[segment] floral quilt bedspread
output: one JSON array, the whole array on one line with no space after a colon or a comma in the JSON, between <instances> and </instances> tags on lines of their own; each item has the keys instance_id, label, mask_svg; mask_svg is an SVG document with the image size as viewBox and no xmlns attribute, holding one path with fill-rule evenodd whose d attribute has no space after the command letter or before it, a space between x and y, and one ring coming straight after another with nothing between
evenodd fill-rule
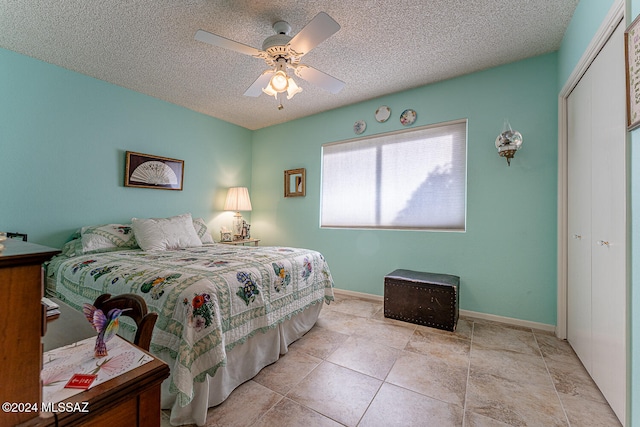
<instances>
[{"instance_id":1,"label":"floral quilt bedspread","mask_svg":"<svg viewBox=\"0 0 640 427\"><path fill-rule=\"evenodd\" d=\"M257 333L273 327L312 305L333 300L333 282L329 268L322 254L312 250L283 247L249 247L216 244L171 251L145 252L141 250L126 250L68 257L60 256L50 262L47 273L55 277L55 291L62 300L79 309L85 301L91 303L101 294L135 293L144 297L150 310L159 314L154 331L151 347L152 353L169 352L175 361L171 369L170 391L177 394L178 403L185 407L193 398L193 382L205 380L206 374L213 376L216 370L225 363L227 351Z\"/></svg>"}]
</instances>

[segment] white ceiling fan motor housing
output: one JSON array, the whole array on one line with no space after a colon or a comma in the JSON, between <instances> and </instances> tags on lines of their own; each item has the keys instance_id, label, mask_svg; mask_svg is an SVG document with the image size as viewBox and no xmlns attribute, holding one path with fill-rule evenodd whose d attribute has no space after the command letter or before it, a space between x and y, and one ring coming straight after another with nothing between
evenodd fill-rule
<instances>
[{"instance_id":1,"label":"white ceiling fan motor housing","mask_svg":"<svg viewBox=\"0 0 640 427\"><path fill-rule=\"evenodd\" d=\"M273 24L273 29L277 33L265 39L262 46L262 50L275 57L282 56L288 57L289 52L286 47L292 38L289 34L291 30L291 26L285 21L279 21Z\"/></svg>"}]
</instances>

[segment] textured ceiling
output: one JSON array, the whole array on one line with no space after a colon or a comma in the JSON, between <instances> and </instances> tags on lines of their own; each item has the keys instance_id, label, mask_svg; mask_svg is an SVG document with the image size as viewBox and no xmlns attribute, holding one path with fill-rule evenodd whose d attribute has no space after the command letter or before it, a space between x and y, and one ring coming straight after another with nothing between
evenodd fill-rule
<instances>
[{"instance_id":1,"label":"textured ceiling","mask_svg":"<svg viewBox=\"0 0 640 427\"><path fill-rule=\"evenodd\" d=\"M186 0L0 0L0 47L21 53L251 129L257 129L388 94L557 50L579 0L413 0L385 1L376 0L330 1L273 0L269 1L245 0L192 1ZM196 41L193 36L199 28L260 49L264 39L273 34L272 24L280 19L290 23L293 36L321 10L340 23L340 30L303 57L302 62L344 81L347 85L339 94L331 94L296 77L303 91L292 99L283 101L284 109L278 111L275 99L264 94L254 98L242 95L266 67L262 60Z\"/></svg>"}]
</instances>

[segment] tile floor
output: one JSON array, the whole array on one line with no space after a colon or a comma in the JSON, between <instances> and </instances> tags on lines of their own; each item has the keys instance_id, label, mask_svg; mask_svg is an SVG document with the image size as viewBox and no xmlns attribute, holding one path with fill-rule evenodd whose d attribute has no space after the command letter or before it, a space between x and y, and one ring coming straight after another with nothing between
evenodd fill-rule
<instances>
[{"instance_id":1,"label":"tile floor","mask_svg":"<svg viewBox=\"0 0 640 427\"><path fill-rule=\"evenodd\" d=\"M265 368L253 379L237 388L225 402L209 410L207 426L385 426L491 426L620 426L619 422L567 343L546 332L469 318L460 318L456 332L452 333L384 318L381 302L339 295L330 306L325 305L315 327L290 347L290 351L275 363ZM163 412L163 426L168 426L167 414Z\"/></svg>"}]
</instances>

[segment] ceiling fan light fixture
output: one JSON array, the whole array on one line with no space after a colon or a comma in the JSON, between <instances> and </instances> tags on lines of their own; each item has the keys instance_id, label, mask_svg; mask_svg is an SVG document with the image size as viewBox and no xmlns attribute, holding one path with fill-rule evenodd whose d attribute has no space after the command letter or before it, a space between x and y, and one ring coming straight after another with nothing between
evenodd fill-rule
<instances>
[{"instance_id":1,"label":"ceiling fan light fixture","mask_svg":"<svg viewBox=\"0 0 640 427\"><path fill-rule=\"evenodd\" d=\"M290 99L298 93L302 91L303 89L297 85L293 78L289 77L288 78L287 98L288 100Z\"/></svg>"},{"instance_id":2,"label":"ceiling fan light fixture","mask_svg":"<svg viewBox=\"0 0 640 427\"><path fill-rule=\"evenodd\" d=\"M284 92L288 89L289 83L289 79L285 72L281 70L275 72L270 81L269 86L272 90L278 93Z\"/></svg>"},{"instance_id":3,"label":"ceiling fan light fixture","mask_svg":"<svg viewBox=\"0 0 640 427\"><path fill-rule=\"evenodd\" d=\"M270 85L268 85L264 88L262 88L262 92L268 95L268 96L272 96L276 98L277 99L278 92L276 92L272 89Z\"/></svg>"},{"instance_id":4,"label":"ceiling fan light fixture","mask_svg":"<svg viewBox=\"0 0 640 427\"><path fill-rule=\"evenodd\" d=\"M273 96L277 99L279 93L287 92L287 99L290 99L298 93L302 91L302 88L298 86L294 79L286 74L286 72L282 70L277 70L271 78L269 84L261 91L269 96Z\"/></svg>"}]
</instances>

